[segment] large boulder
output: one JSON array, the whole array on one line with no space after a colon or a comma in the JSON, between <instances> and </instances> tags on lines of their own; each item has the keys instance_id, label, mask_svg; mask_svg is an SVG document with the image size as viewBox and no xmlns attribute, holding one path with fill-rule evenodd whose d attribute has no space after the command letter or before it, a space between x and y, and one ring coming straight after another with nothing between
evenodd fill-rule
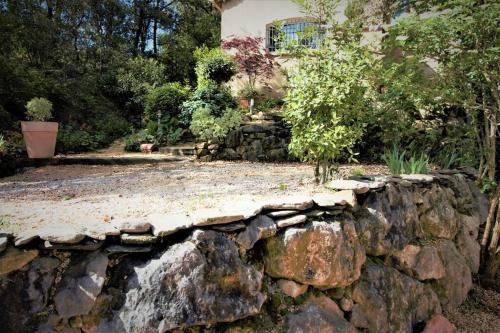
<instances>
[{"instance_id":1,"label":"large boulder","mask_svg":"<svg viewBox=\"0 0 500 333\"><path fill-rule=\"evenodd\" d=\"M447 240L443 240L436 245L440 256L445 268L445 276L442 278L434 281L430 284L439 298L443 309L449 311L454 309L460 305L466 298L468 293L472 287L472 277L471 272L466 260L457 250L453 242Z\"/></svg>"},{"instance_id":2,"label":"large boulder","mask_svg":"<svg viewBox=\"0 0 500 333\"><path fill-rule=\"evenodd\" d=\"M458 232L459 222L459 217L456 209L455 208L457 204L453 191L448 188L444 188L434 183L430 189L425 189L421 192L419 206L419 210L420 220L417 226L416 233L418 237L425 238L436 238L453 239Z\"/></svg>"},{"instance_id":3,"label":"large boulder","mask_svg":"<svg viewBox=\"0 0 500 333\"><path fill-rule=\"evenodd\" d=\"M266 239L264 260L266 273L273 277L283 278L322 288L331 288L348 286L359 278L361 272L361 268L365 261L365 252L358 238L352 221L346 218L330 222L310 222L301 227L290 227L276 237Z\"/></svg>"},{"instance_id":4,"label":"large boulder","mask_svg":"<svg viewBox=\"0 0 500 333\"><path fill-rule=\"evenodd\" d=\"M413 325L427 320L437 313L441 313L441 307L437 296L429 286L399 272L393 268L375 265L367 265L359 282L354 288L352 297L355 303L352 310L351 323L358 328L375 333L383 333L412 332Z\"/></svg>"},{"instance_id":5,"label":"large boulder","mask_svg":"<svg viewBox=\"0 0 500 333\"><path fill-rule=\"evenodd\" d=\"M460 214L460 225L459 230L455 239L455 243L458 251L465 259L472 273L478 273L480 264L480 257L481 247L478 241L478 237L480 221L480 217L478 214L471 216Z\"/></svg>"},{"instance_id":6,"label":"large boulder","mask_svg":"<svg viewBox=\"0 0 500 333\"><path fill-rule=\"evenodd\" d=\"M379 192L373 192L369 194L362 207L357 214L356 225L360 239L365 247L367 254L375 256L385 255L395 250L400 250L414 238L414 231L418 221L418 215L417 208L414 202L414 193L402 186L395 184L387 184L385 191Z\"/></svg>"},{"instance_id":7,"label":"large boulder","mask_svg":"<svg viewBox=\"0 0 500 333\"><path fill-rule=\"evenodd\" d=\"M294 314L289 314L286 318L286 333L353 333L357 332L356 328L344 318L343 313L334 302L326 297L318 297L310 300L301 307L300 311Z\"/></svg>"},{"instance_id":8,"label":"large boulder","mask_svg":"<svg viewBox=\"0 0 500 333\"><path fill-rule=\"evenodd\" d=\"M106 271L108 264L108 256L97 251L83 257L74 257L71 261L69 268L65 271L63 278L54 297L54 303L58 314L64 318L88 314L92 308L97 297L100 294L106 278Z\"/></svg>"},{"instance_id":9,"label":"large boulder","mask_svg":"<svg viewBox=\"0 0 500 333\"><path fill-rule=\"evenodd\" d=\"M445 269L441 259L439 256L438 251L435 247L429 245L423 246L413 245L409 244L403 249L399 251L395 251L393 255L397 265L400 269L408 275L413 277L421 281L435 279L439 279L445 276Z\"/></svg>"},{"instance_id":10,"label":"large boulder","mask_svg":"<svg viewBox=\"0 0 500 333\"><path fill-rule=\"evenodd\" d=\"M267 238L271 237L275 235L277 231L277 227L273 220L269 217L265 215L258 215L257 217L251 220L245 230L240 233L239 234L236 240L237 242L243 249L248 250L252 248L258 240Z\"/></svg>"},{"instance_id":11,"label":"large boulder","mask_svg":"<svg viewBox=\"0 0 500 333\"><path fill-rule=\"evenodd\" d=\"M97 332L160 333L177 328L183 328L199 325L209 325L221 322L230 322L259 313L261 307L266 297L261 291L263 274L251 266L243 263L238 254L238 249L235 243L222 234L211 230L203 231L196 229L186 241L173 245L157 258L137 266L129 262L131 275L127 279L123 304L110 320L102 321Z\"/></svg>"}]
</instances>

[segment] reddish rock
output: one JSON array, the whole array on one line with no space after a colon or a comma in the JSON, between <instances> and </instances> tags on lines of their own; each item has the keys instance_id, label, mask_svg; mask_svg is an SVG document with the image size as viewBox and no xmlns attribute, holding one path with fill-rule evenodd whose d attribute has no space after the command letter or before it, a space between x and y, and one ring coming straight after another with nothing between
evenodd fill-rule
<instances>
[{"instance_id":1,"label":"reddish rock","mask_svg":"<svg viewBox=\"0 0 500 333\"><path fill-rule=\"evenodd\" d=\"M150 143L140 144L140 151L144 153L149 153L153 152L157 148L155 144Z\"/></svg>"},{"instance_id":2,"label":"reddish rock","mask_svg":"<svg viewBox=\"0 0 500 333\"><path fill-rule=\"evenodd\" d=\"M424 333L455 333L456 331L455 327L442 315L435 315L432 319L428 321L423 332Z\"/></svg>"},{"instance_id":3,"label":"reddish rock","mask_svg":"<svg viewBox=\"0 0 500 333\"><path fill-rule=\"evenodd\" d=\"M298 297L306 292L309 286L305 285L299 284L293 281L281 279L278 281L278 285L282 292L287 295L294 298Z\"/></svg>"},{"instance_id":4,"label":"reddish rock","mask_svg":"<svg viewBox=\"0 0 500 333\"><path fill-rule=\"evenodd\" d=\"M310 222L301 227L290 227L278 236L267 239L265 245L266 253L264 259L266 273L272 277L283 278L322 288L346 287L358 279L361 273L361 268L366 259L364 249L359 242L354 225L351 220L346 219L333 222Z\"/></svg>"}]
</instances>

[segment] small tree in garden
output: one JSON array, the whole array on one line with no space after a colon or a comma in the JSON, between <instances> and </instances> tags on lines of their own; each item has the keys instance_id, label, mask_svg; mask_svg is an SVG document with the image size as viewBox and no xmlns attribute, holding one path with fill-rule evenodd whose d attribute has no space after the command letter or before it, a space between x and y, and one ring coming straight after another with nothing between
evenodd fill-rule
<instances>
[{"instance_id":1,"label":"small tree in garden","mask_svg":"<svg viewBox=\"0 0 500 333\"><path fill-rule=\"evenodd\" d=\"M264 48L262 47L263 41L263 37L249 37L236 37L222 42L222 47L227 50L235 50L234 59L238 65L240 73L245 75L247 78L247 86L254 91L256 90L256 84L258 81L264 85L267 85L266 80L272 78L276 64L275 57Z\"/></svg>"},{"instance_id":2,"label":"small tree in garden","mask_svg":"<svg viewBox=\"0 0 500 333\"><path fill-rule=\"evenodd\" d=\"M499 40L498 27L500 23L500 6L497 1L461 0L440 1L438 9L442 11L440 15L424 19L417 16L409 17L390 30L388 41L391 48L400 47L405 54L404 61L418 61L422 63L432 58L437 64L433 85L434 104L439 105L446 104L466 114L466 127L476 146L472 148L478 154L479 179L485 190L489 190L492 195L488 219L482 239L483 253L488 260L484 274L494 280L500 265L500 214L499 201L500 195L498 161L498 144L500 113L500 60L498 44ZM423 98L430 82L423 82L423 85L414 84L413 89L418 97ZM409 73L402 73L404 78ZM394 83L400 84L400 79Z\"/></svg>"},{"instance_id":3,"label":"small tree in garden","mask_svg":"<svg viewBox=\"0 0 500 333\"><path fill-rule=\"evenodd\" d=\"M305 161L315 162L315 174L316 182L325 183L336 170L336 162L341 153L348 151L352 157L351 147L361 138L363 131L363 116L370 110L370 74L376 62L367 48L359 43L359 28L352 28L349 21L340 25L335 18L335 10L330 10L331 1L315 2L314 10L310 14L320 13L319 22L325 22L324 27L328 27L320 46L316 49L304 49L297 53L296 44L293 51L299 58L299 65L290 71L289 91L286 98L285 117L292 127L292 136L289 148L291 153ZM325 7L322 11L322 3Z\"/></svg>"}]
</instances>

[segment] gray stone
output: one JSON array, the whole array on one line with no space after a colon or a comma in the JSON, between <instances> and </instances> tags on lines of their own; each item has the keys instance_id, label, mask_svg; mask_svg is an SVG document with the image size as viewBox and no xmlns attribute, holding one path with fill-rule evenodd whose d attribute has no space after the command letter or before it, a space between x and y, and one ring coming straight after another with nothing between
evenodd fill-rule
<instances>
[{"instance_id":1,"label":"gray stone","mask_svg":"<svg viewBox=\"0 0 500 333\"><path fill-rule=\"evenodd\" d=\"M62 317L67 318L75 316L88 314L92 308L97 297L100 293L106 277L106 271L108 263L107 256L99 252L94 252L82 258L73 258L70 265L64 274L62 280L54 297L54 303L58 314Z\"/></svg>"},{"instance_id":2,"label":"gray stone","mask_svg":"<svg viewBox=\"0 0 500 333\"><path fill-rule=\"evenodd\" d=\"M39 252L38 250L20 250L11 246L0 255L0 276L9 274L11 272L19 270L25 266L38 256Z\"/></svg>"},{"instance_id":3,"label":"gray stone","mask_svg":"<svg viewBox=\"0 0 500 333\"><path fill-rule=\"evenodd\" d=\"M305 214L307 217L314 218L319 218L325 215L325 211L323 210L316 209L309 211L305 212Z\"/></svg>"},{"instance_id":4,"label":"gray stone","mask_svg":"<svg viewBox=\"0 0 500 333\"><path fill-rule=\"evenodd\" d=\"M29 230L22 232L14 238L14 245L17 246L21 246L26 245L35 240L39 238L36 230Z\"/></svg>"},{"instance_id":5,"label":"gray stone","mask_svg":"<svg viewBox=\"0 0 500 333\"><path fill-rule=\"evenodd\" d=\"M421 281L435 279L439 279L445 276L445 268L436 248L433 246L425 245L427 246L406 245L402 250L394 251L393 255L399 267L407 274Z\"/></svg>"},{"instance_id":6,"label":"gray stone","mask_svg":"<svg viewBox=\"0 0 500 333\"><path fill-rule=\"evenodd\" d=\"M151 235L145 234L129 234L123 233L125 234L121 234L120 238L122 243L125 244L138 245L151 244L155 244L158 240L158 236Z\"/></svg>"},{"instance_id":7,"label":"gray stone","mask_svg":"<svg viewBox=\"0 0 500 333\"><path fill-rule=\"evenodd\" d=\"M215 225L211 227L213 229L217 231L226 232L232 232L240 230L247 228L246 227L245 223L241 222L234 222L236 223L232 223L223 225Z\"/></svg>"},{"instance_id":8,"label":"gray stone","mask_svg":"<svg viewBox=\"0 0 500 333\"><path fill-rule=\"evenodd\" d=\"M479 223L480 225L479 215L472 216L462 215L460 213L460 225L459 230L455 239L455 243L458 251L465 259L470 268L472 273L478 273L480 266L480 257L481 247L478 241Z\"/></svg>"},{"instance_id":9,"label":"gray stone","mask_svg":"<svg viewBox=\"0 0 500 333\"><path fill-rule=\"evenodd\" d=\"M282 210L278 211L274 211L267 213L268 216L272 218L276 218L285 217L297 214L299 212L296 210Z\"/></svg>"},{"instance_id":10,"label":"gray stone","mask_svg":"<svg viewBox=\"0 0 500 333\"><path fill-rule=\"evenodd\" d=\"M290 227L276 237L268 238L265 243L265 253L264 260L266 273L272 277L287 279L321 288L331 288L348 286L359 278L361 272L361 268L365 261L365 252L358 239L354 225L351 220L343 220L330 223L313 221L306 224L302 227Z\"/></svg>"},{"instance_id":11,"label":"gray stone","mask_svg":"<svg viewBox=\"0 0 500 333\"><path fill-rule=\"evenodd\" d=\"M357 230L360 238L366 250L367 254L375 256L385 255L395 250L402 250L415 236L415 230L416 226L419 222L419 217L416 204L414 202L414 194L407 189L397 184L387 184L384 191L380 192L370 192L361 209L357 212L355 221Z\"/></svg>"},{"instance_id":12,"label":"gray stone","mask_svg":"<svg viewBox=\"0 0 500 333\"><path fill-rule=\"evenodd\" d=\"M100 248L104 243L104 241L89 239L77 244L53 244L49 241L45 241L40 247L42 249L52 250L71 251L94 251Z\"/></svg>"},{"instance_id":13,"label":"gray stone","mask_svg":"<svg viewBox=\"0 0 500 333\"><path fill-rule=\"evenodd\" d=\"M450 311L458 307L466 298L468 293L472 288L472 277L470 269L464 257L462 257L456 248L453 242L448 240L441 240L436 246L445 268L445 276L442 278L431 282L432 287L438 296L442 306L446 311Z\"/></svg>"},{"instance_id":14,"label":"gray stone","mask_svg":"<svg viewBox=\"0 0 500 333\"><path fill-rule=\"evenodd\" d=\"M305 210L311 208L313 205L313 201L311 198L302 196L291 196L287 197L279 198L263 203L262 209L273 210Z\"/></svg>"},{"instance_id":15,"label":"gray stone","mask_svg":"<svg viewBox=\"0 0 500 333\"><path fill-rule=\"evenodd\" d=\"M115 228L121 232L128 233L148 233L151 229L151 224L148 222L144 220L138 220L134 221L130 220L129 221L125 220L114 220L113 219L112 224Z\"/></svg>"},{"instance_id":16,"label":"gray stone","mask_svg":"<svg viewBox=\"0 0 500 333\"><path fill-rule=\"evenodd\" d=\"M54 243L71 244L75 244L83 240L86 236L81 231L72 226L68 225L49 225L38 229L38 235L41 239Z\"/></svg>"},{"instance_id":17,"label":"gray stone","mask_svg":"<svg viewBox=\"0 0 500 333\"><path fill-rule=\"evenodd\" d=\"M307 218L307 216L305 215L297 215L290 217L277 220L276 219L276 224L278 227L279 228L283 228L289 226L298 224L306 222Z\"/></svg>"},{"instance_id":18,"label":"gray stone","mask_svg":"<svg viewBox=\"0 0 500 333\"><path fill-rule=\"evenodd\" d=\"M259 215L250 222L244 231L238 234L236 241L243 249L247 250L251 249L258 240L267 238L271 237L275 235L277 231L277 227L272 219L264 215Z\"/></svg>"},{"instance_id":19,"label":"gray stone","mask_svg":"<svg viewBox=\"0 0 500 333\"><path fill-rule=\"evenodd\" d=\"M318 206L329 209L348 205L352 207L357 207L357 202L356 197L354 191L350 190L343 190L336 192L322 193L314 195L313 200Z\"/></svg>"},{"instance_id":20,"label":"gray stone","mask_svg":"<svg viewBox=\"0 0 500 333\"><path fill-rule=\"evenodd\" d=\"M222 234L214 231L195 230L190 238L182 243L173 245L158 257L138 266L131 266L132 276L128 277L123 306L114 313L113 317L101 322L96 332L117 333L132 333L164 332L178 328L182 329L193 326L209 325L221 322L231 322L239 319L258 314L265 299L265 295L261 293L262 274L250 265L244 264L239 257L237 246Z\"/></svg>"},{"instance_id":21,"label":"gray stone","mask_svg":"<svg viewBox=\"0 0 500 333\"><path fill-rule=\"evenodd\" d=\"M318 301L313 299L304 304L298 313L286 315L286 332L291 333L356 333L357 331L355 327L344 318L342 312L334 302L330 300L331 304L325 304L325 301ZM337 310L331 309L336 307Z\"/></svg>"},{"instance_id":22,"label":"gray stone","mask_svg":"<svg viewBox=\"0 0 500 333\"><path fill-rule=\"evenodd\" d=\"M234 130L229 132L225 139L225 143L226 147L230 148L234 148L240 145L244 138L241 130Z\"/></svg>"},{"instance_id":23,"label":"gray stone","mask_svg":"<svg viewBox=\"0 0 500 333\"><path fill-rule=\"evenodd\" d=\"M421 201L419 204L419 222L416 229L416 236L423 238L438 238L453 239L457 234L459 225L458 223L459 217L455 207L457 203L452 191L446 188L442 188L441 186L434 184L431 188L422 192L421 197Z\"/></svg>"},{"instance_id":24,"label":"gray stone","mask_svg":"<svg viewBox=\"0 0 500 333\"><path fill-rule=\"evenodd\" d=\"M255 133L264 132L268 130L266 127L260 125L254 124L247 124L245 125L240 127L240 130L244 133Z\"/></svg>"},{"instance_id":25,"label":"gray stone","mask_svg":"<svg viewBox=\"0 0 500 333\"><path fill-rule=\"evenodd\" d=\"M434 177L432 175L420 174L404 174L400 175L401 179L409 181L413 183L430 183L434 181Z\"/></svg>"},{"instance_id":26,"label":"gray stone","mask_svg":"<svg viewBox=\"0 0 500 333\"><path fill-rule=\"evenodd\" d=\"M49 301L49 292L54 282L55 270L61 262L58 259L49 257L39 257L32 261L27 272L28 286L26 290L31 308L31 313L35 313L43 310Z\"/></svg>"},{"instance_id":27,"label":"gray stone","mask_svg":"<svg viewBox=\"0 0 500 333\"><path fill-rule=\"evenodd\" d=\"M131 246L115 245L111 245L107 247L106 247L105 251L108 253L112 254L119 253L146 253L151 252L152 248L151 246Z\"/></svg>"},{"instance_id":28,"label":"gray stone","mask_svg":"<svg viewBox=\"0 0 500 333\"><path fill-rule=\"evenodd\" d=\"M438 298L429 286L400 273L395 269L385 266L367 265L359 282L355 285L352 296L355 303L353 307L350 321L355 326L368 332L386 333L401 332L412 332L415 324L426 321L437 313L442 313Z\"/></svg>"},{"instance_id":29,"label":"gray stone","mask_svg":"<svg viewBox=\"0 0 500 333\"><path fill-rule=\"evenodd\" d=\"M239 154L232 148L224 148L219 154L219 158L223 159L224 160L236 160L240 158Z\"/></svg>"},{"instance_id":30,"label":"gray stone","mask_svg":"<svg viewBox=\"0 0 500 333\"><path fill-rule=\"evenodd\" d=\"M338 180L333 180L327 184L327 187L336 190L353 190L355 193L360 194L368 192L370 190L379 190L385 186L385 182L376 181L350 180L340 179Z\"/></svg>"}]
</instances>

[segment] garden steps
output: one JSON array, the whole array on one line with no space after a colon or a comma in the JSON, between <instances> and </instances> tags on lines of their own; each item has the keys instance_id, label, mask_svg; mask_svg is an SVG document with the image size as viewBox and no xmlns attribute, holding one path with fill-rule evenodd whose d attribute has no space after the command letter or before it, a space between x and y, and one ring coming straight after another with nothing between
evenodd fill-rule
<instances>
[{"instance_id":1,"label":"garden steps","mask_svg":"<svg viewBox=\"0 0 500 333\"><path fill-rule=\"evenodd\" d=\"M162 154L176 156L191 156L195 155L195 143L186 143L170 146L159 147L159 153Z\"/></svg>"}]
</instances>

